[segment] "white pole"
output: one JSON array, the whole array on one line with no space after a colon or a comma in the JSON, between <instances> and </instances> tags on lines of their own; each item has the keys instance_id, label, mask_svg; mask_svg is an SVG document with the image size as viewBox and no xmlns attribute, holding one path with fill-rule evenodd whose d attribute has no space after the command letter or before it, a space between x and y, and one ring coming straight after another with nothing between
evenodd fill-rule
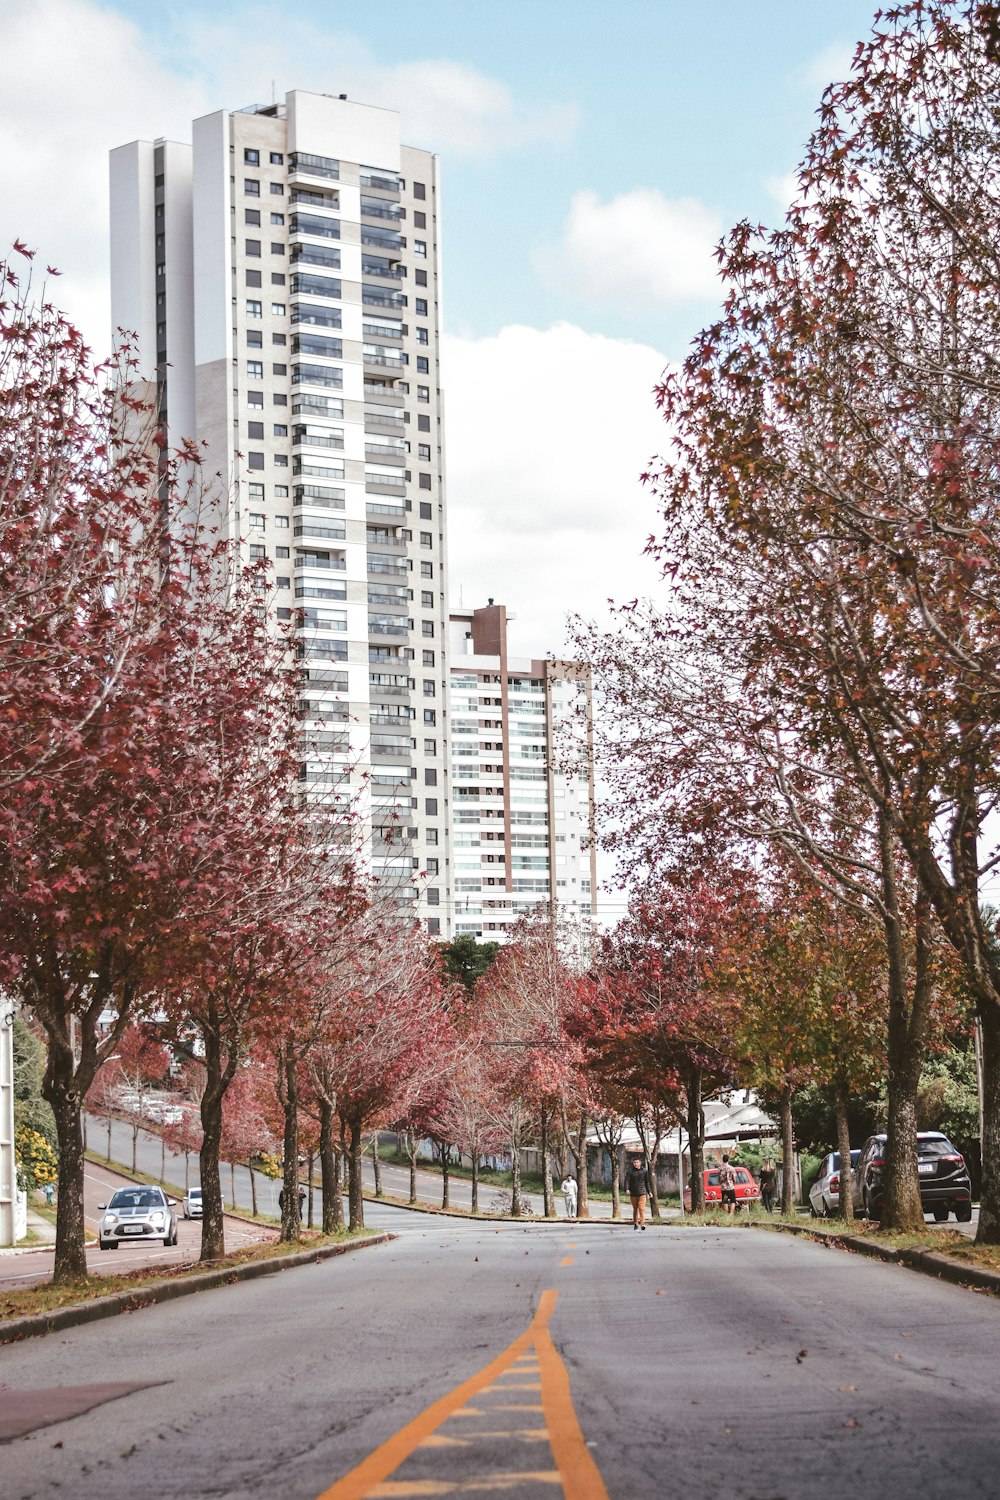
<instances>
[{"instance_id":1,"label":"white pole","mask_svg":"<svg viewBox=\"0 0 1000 1500\"><path fill-rule=\"evenodd\" d=\"M14 1143L14 1094L13 1031L14 1011L9 1001L0 997L0 1246L11 1247L15 1244L16 1226L17 1185Z\"/></svg>"}]
</instances>

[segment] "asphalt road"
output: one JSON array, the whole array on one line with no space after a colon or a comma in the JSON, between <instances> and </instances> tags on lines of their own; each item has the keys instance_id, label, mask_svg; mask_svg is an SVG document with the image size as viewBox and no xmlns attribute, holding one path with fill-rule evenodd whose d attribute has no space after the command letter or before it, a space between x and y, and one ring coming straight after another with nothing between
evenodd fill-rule
<instances>
[{"instance_id":1,"label":"asphalt road","mask_svg":"<svg viewBox=\"0 0 1000 1500\"><path fill-rule=\"evenodd\" d=\"M702 1231L666 1225L642 1235L609 1224L496 1226L407 1215L380 1205L375 1215L399 1228L399 1240L385 1246L0 1350L0 1411L93 1409L12 1439L0 1458L6 1500L62 1494L77 1500L154 1491L194 1497L279 1497L283 1500L496 1493L592 1500L737 1497L741 1500L876 1500L917 1494L930 1500L996 1495L1000 1452L1000 1303L898 1268L763 1230ZM120 1382L164 1382L122 1396Z\"/></svg>"}]
</instances>

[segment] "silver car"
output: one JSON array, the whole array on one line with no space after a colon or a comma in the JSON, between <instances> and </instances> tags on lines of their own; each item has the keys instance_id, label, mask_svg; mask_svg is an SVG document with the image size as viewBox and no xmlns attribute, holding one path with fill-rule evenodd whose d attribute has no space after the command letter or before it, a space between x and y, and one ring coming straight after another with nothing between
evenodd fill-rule
<instances>
[{"instance_id":1,"label":"silver car","mask_svg":"<svg viewBox=\"0 0 1000 1500\"><path fill-rule=\"evenodd\" d=\"M164 1245L175 1246L178 1242L177 1200L168 1198L161 1188L153 1186L135 1185L118 1189L107 1204L98 1205L102 1215L99 1226L99 1244L101 1250L116 1249L122 1240L162 1239Z\"/></svg>"},{"instance_id":2,"label":"silver car","mask_svg":"<svg viewBox=\"0 0 1000 1500\"><path fill-rule=\"evenodd\" d=\"M809 1193L810 1208L813 1216L825 1217L835 1213L839 1210L840 1186L840 1153L829 1153L823 1158L818 1175ZM861 1154L859 1149L851 1149L851 1167L854 1168Z\"/></svg>"},{"instance_id":3,"label":"silver car","mask_svg":"<svg viewBox=\"0 0 1000 1500\"><path fill-rule=\"evenodd\" d=\"M186 1220L203 1217L203 1206L202 1189L192 1187L186 1193L183 1202L183 1215Z\"/></svg>"}]
</instances>

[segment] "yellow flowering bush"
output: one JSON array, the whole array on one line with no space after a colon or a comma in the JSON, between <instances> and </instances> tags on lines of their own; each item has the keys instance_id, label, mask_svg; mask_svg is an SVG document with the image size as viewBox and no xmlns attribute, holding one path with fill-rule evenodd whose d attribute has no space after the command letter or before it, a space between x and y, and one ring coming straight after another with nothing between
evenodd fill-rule
<instances>
[{"instance_id":1,"label":"yellow flowering bush","mask_svg":"<svg viewBox=\"0 0 1000 1500\"><path fill-rule=\"evenodd\" d=\"M20 1125L15 1132L15 1151L17 1160L19 1185L28 1192L57 1180L58 1170L56 1155L51 1145L41 1133L27 1125Z\"/></svg>"}]
</instances>

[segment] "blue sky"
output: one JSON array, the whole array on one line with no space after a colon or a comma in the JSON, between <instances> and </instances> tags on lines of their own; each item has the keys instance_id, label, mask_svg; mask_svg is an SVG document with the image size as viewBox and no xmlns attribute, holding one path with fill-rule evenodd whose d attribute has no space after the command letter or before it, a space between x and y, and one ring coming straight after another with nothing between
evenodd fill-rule
<instances>
[{"instance_id":1,"label":"blue sky","mask_svg":"<svg viewBox=\"0 0 1000 1500\"><path fill-rule=\"evenodd\" d=\"M869 31L875 0L664 0L660 3L450 0L300 1L292 4L130 0L36 0L5 15L0 72L0 241L24 238L64 272L57 294L99 350L108 347L107 150L136 136L188 138L191 118L214 109L239 107L297 86L337 93L401 110L405 140L440 151L444 177L445 371L453 591L471 604L492 593L518 613L517 644L528 654L561 648L565 613L601 614L608 595L624 600L657 585L640 551L656 521L655 506L637 478L665 441L650 388L718 305L711 244L736 219L777 220L825 82L846 71L855 42Z\"/></svg>"}]
</instances>

